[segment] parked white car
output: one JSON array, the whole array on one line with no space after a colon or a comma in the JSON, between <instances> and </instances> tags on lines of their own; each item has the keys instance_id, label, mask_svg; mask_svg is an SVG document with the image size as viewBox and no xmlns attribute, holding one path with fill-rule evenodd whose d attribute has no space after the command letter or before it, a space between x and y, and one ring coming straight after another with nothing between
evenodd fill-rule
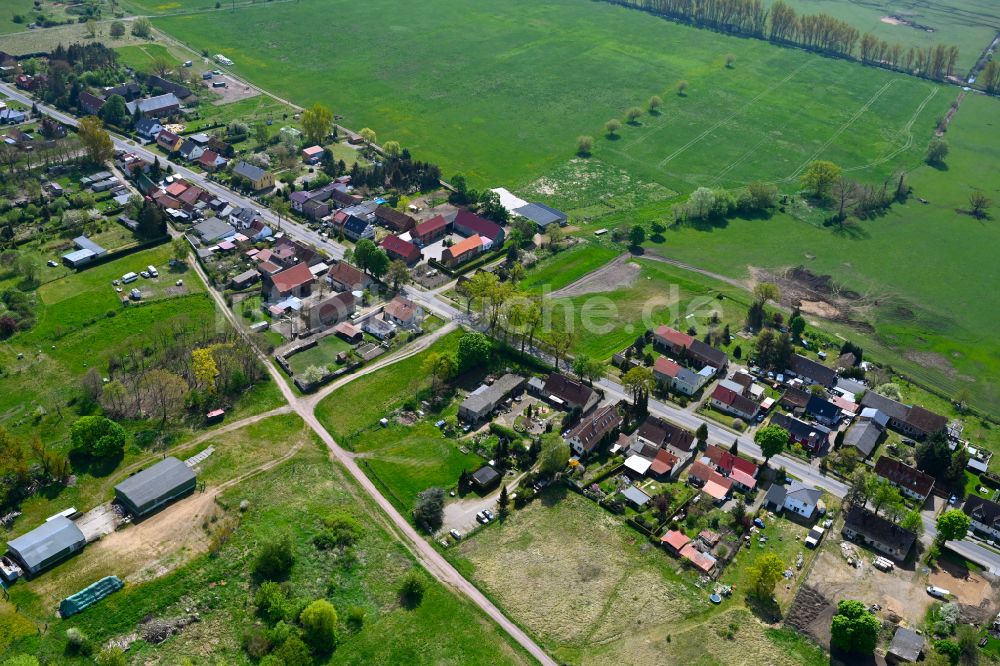
<instances>
[{"instance_id":1,"label":"parked white car","mask_svg":"<svg viewBox=\"0 0 1000 666\"><path fill-rule=\"evenodd\" d=\"M946 589L940 587L934 586L928 586L926 589L928 594L934 597L939 598L944 598L950 595L950 591Z\"/></svg>"}]
</instances>

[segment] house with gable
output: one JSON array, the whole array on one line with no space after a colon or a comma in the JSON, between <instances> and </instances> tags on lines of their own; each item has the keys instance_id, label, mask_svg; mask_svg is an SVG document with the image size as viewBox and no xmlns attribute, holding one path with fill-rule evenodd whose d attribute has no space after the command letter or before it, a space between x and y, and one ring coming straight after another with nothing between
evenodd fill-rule
<instances>
[{"instance_id":1,"label":"house with gable","mask_svg":"<svg viewBox=\"0 0 1000 666\"><path fill-rule=\"evenodd\" d=\"M933 489L935 481L934 477L902 462L883 455L879 457L874 469L876 475L887 480L904 495L920 502L924 502Z\"/></svg>"},{"instance_id":2,"label":"house with gable","mask_svg":"<svg viewBox=\"0 0 1000 666\"><path fill-rule=\"evenodd\" d=\"M808 520L813 517L821 503L821 491L813 487L798 481L793 481L790 485L784 486L776 483L771 485L765 497L764 506L768 509L777 513L784 511L789 512L797 517Z\"/></svg>"},{"instance_id":3,"label":"house with gable","mask_svg":"<svg viewBox=\"0 0 1000 666\"><path fill-rule=\"evenodd\" d=\"M565 439L574 453L582 459L586 457L609 442L615 437L623 419L614 405L606 405L580 421L567 435Z\"/></svg>"}]
</instances>

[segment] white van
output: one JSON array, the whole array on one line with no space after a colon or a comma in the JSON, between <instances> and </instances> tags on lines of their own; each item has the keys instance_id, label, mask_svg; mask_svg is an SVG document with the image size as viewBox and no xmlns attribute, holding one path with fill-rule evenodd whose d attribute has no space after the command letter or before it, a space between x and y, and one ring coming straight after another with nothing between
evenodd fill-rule
<instances>
[{"instance_id":1,"label":"white van","mask_svg":"<svg viewBox=\"0 0 1000 666\"><path fill-rule=\"evenodd\" d=\"M137 281L139 276L133 272L129 272L122 276L122 282L126 284Z\"/></svg>"},{"instance_id":2,"label":"white van","mask_svg":"<svg viewBox=\"0 0 1000 666\"><path fill-rule=\"evenodd\" d=\"M155 267L151 265L149 265L148 267L147 265L147 270L151 277L156 278L158 277L158 273Z\"/></svg>"}]
</instances>

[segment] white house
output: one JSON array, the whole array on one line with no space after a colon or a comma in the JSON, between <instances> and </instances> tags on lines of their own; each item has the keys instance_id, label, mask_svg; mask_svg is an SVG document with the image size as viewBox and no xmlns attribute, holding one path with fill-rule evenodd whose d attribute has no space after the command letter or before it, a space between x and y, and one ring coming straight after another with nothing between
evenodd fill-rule
<instances>
[{"instance_id":1,"label":"white house","mask_svg":"<svg viewBox=\"0 0 1000 666\"><path fill-rule=\"evenodd\" d=\"M800 482L794 482L787 486L773 484L768 491L764 503L767 508L776 512L783 510L791 512L806 519L812 518L820 501L821 491Z\"/></svg>"},{"instance_id":2,"label":"white house","mask_svg":"<svg viewBox=\"0 0 1000 666\"><path fill-rule=\"evenodd\" d=\"M963 507L963 511L969 516L972 528L977 531L988 534L995 539L1000 539L1000 504L996 503L975 495L971 495Z\"/></svg>"}]
</instances>

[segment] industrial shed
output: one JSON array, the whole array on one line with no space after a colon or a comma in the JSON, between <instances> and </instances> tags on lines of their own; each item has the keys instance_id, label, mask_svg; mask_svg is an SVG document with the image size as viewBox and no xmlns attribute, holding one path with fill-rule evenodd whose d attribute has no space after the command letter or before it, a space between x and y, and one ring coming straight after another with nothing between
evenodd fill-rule
<instances>
[{"instance_id":1,"label":"industrial shed","mask_svg":"<svg viewBox=\"0 0 1000 666\"><path fill-rule=\"evenodd\" d=\"M86 539L82 531L70 520L65 516L57 515L40 526L8 543L8 555L15 559L28 575L33 575L83 549L86 544Z\"/></svg>"},{"instance_id":2,"label":"industrial shed","mask_svg":"<svg viewBox=\"0 0 1000 666\"><path fill-rule=\"evenodd\" d=\"M196 477L189 467L176 458L168 457L162 461L132 476L115 487L116 500L137 517L145 517L167 504L193 491L196 486Z\"/></svg>"}]
</instances>

